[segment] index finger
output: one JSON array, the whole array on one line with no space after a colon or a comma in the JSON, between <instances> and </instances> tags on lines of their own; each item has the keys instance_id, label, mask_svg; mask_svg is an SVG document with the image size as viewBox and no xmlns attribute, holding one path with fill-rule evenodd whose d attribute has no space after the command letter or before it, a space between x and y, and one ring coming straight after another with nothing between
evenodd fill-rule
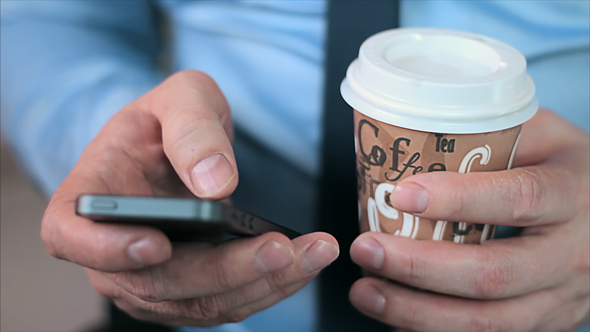
<instances>
[{"instance_id":1,"label":"index finger","mask_svg":"<svg viewBox=\"0 0 590 332\"><path fill-rule=\"evenodd\" d=\"M545 160L551 155L569 145L583 144L588 145L588 134L581 129L563 119L556 114L548 110L540 109L536 115L528 121L523 124L520 137L515 155L514 166L523 166L537 164Z\"/></svg>"},{"instance_id":2,"label":"index finger","mask_svg":"<svg viewBox=\"0 0 590 332\"><path fill-rule=\"evenodd\" d=\"M139 100L136 107L149 109L158 119L162 127L162 137L163 149L175 170L186 186L198 197L210 199L222 199L230 195L236 187L238 182L238 171L230 139L232 135L231 117L228 103L214 80L205 74L197 71L184 71L173 75L158 87Z\"/></svg>"},{"instance_id":3,"label":"index finger","mask_svg":"<svg viewBox=\"0 0 590 332\"><path fill-rule=\"evenodd\" d=\"M495 172L458 173L450 172L442 172L423 174L410 177L399 183L391 193L390 198L392 205L397 209L414 214L419 217L432 220L448 220L452 221L514 226L533 226L571 220L576 214L584 179L576 177L581 173L572 170L572 163L565 165L558 165L552 163Z\"/></svg>"},{"instance_id":4,"label":"index finger","mask_svg":"<svg viewBox=\"0 0 590 332\"><path fill-rule=\"evenodd\" d=\"M568 221L572 219L587 196L589 176L588 171L590 157L588 151L588 135L548 111L541 113L523 126L519 147L517 151L517 161L528 166L502 171L459 174L452 172L437 172L412 176L397 184L390 197L392 205L400 210L433 220L446 220L516 226L530 226Z\"/></svg>"}]
</instances>

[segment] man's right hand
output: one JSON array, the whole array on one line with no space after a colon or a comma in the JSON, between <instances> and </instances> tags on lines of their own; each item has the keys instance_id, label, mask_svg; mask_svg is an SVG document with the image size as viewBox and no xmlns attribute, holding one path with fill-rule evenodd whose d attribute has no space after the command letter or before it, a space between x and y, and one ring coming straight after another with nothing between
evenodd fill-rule
<instances>
[{"instance_id":1,"label":"man's right hand","mask_svg":"<svg viewBox=\"0 0 590 332\"><path fill-rule=\"evenodd\" d=\"M267 233L256 237L236 239L220 243L196 242L172 245L166 236L156 228L96 223L75 214L75 200L80 194L106 194L147 196L160 195L186 196L195 195L204 199L222 199L230 195L238 184L238 174L231 144L232 127L229 107L222 93L211 78L199 72L185 71L174 75L145 95L126 106L111 119L85 150L74 168L52 197L43 218L41 236L49 252L54 256L86 267L92 285L101 294L111 299L122 309L136 318L171 325L196 326L210 326L239 321L282 300L302 288L339 255L337 240L327 233L306 234L292 241L280 233Z\"/></svg>"}]
</instances>

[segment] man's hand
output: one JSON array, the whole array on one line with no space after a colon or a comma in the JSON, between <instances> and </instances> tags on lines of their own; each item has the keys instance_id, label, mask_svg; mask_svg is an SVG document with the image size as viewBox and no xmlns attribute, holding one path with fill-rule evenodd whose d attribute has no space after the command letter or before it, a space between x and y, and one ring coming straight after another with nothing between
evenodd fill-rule
<instances>
[{"instance_id":1,"label":"man's hand","mask_svg":"<svg viewBox=\"0 0 590 332\"><path fill-rule=\"evenodd\" d=\"M307 234L291 241L280 233L268 233L257 237L236 239L218 244L199 242L172 245L161 231L149 227L100 224L75 215L75 199L80 194L154 195L195 196L210 199L221 199L230 195L238 183L238 174L231 144L232 127L229 106L216 84L203 73L189 71L176 74L148 93L125 107L110 120L96 138L86 149L75 167L53 196L43 218L41 236L51 255L85 266L93 286L101 294L112 299L118 306L136 318L172 325L207 326L239 321L282 300L299 290L337 257L339 251L336 239L325 233Z\"/></svg>"},{"instance_id":2,"label":"man's hand","mask_svg":"<svg viewBox=\"0 0 590 332\"><path fill-rule=\"evenodd\" d=\"M353 284L350 293L351 302L362 312L385 323L408 330L425 331L564 331L573 330L588 321L590 309L590 206L589 135L548 111L542 111L524 125L515 161L516 168L507 171L463 174L444 172L417 175L400 182L391 196L393 205L398 209L429 219L474 222L523 227L520 237L488 241L481 245L457 244L445 241L419 241L391 235L371 232L360 235L350 249L353 260L367 270L386 279L364 278Z\"/></svg>"}]
</instances>

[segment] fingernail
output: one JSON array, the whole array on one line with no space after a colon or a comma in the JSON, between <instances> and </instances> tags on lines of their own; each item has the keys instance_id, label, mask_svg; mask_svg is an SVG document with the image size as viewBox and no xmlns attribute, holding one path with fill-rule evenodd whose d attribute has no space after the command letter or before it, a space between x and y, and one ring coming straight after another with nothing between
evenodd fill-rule
<instances>
[{"instance_id":1,"label":"fingernail","mask_svg":"<svg viewBox=\"0 0 590 332\"><path fill-rule=\"evenodd\" d=\"M256 254L255 265L256 270L261 274L267 274L278 271L289 266L294 263L294 259L295 259L293 251L288 247L281 244L275 241L269 241L260 248Z\"/></svg>"},{"instance_id":2,"label":"fingernail","mask_svg":"<svg viewBox=\"0 0 590 332\"><path fill-rule=\"evenodd\" d=\"M153 240L149 238L144 238L137 241L128 246L127 251L128 257L134 262L142 266L146 266L155 264L160 263L166 260L170 257L171 253L171 248L168 246L160 244Z\"/></svg>"},{"instance_id":3,"label":"fingernail","mask_svg":"<svg viewBox=\"0 0 590 332\"><path fill-rule=\"evenodd\" d=\"M375 270L379 270L383 267L384 263L384 250L381 244L370 236L366 237L362 237L355 240L351 246L351 253L354 257L355 262L363 267Z\"/></svg>"},{"instance_id":4,"label":"fingernail","mask_svg":"<svg viewBox=\"0 0 590 332\"><path fill-rule=\"evenodd\" d=\"M191 173L191 180L196 190L199 195L209 196L214 194L225 187L232 178L234 174L234 171L230 164L223 154L217 153L207 157L198 163L193 169Z\"/></svg>"},{"instance_id":5,"label":"fingernail","mask_svg":"<svg viewBox=\"0 0 590 332\"><path fill-rule=\"evenodd\" d=\"M311 246L307 249L302 258L301 267L304 272L308 274L311 274L327 266L337 258L339 254L339 250L338 247L328 242L322 240L318 240Z\"/></svg>"},{"instance_id":6,"label":"fingernail","mask_svg":"<svg viewBox=\"0 0 590 332\"><path fill-rule=\"evenodd\" d=\"M403 211L413 213L420 213L426 210L429 200L429 192L423 187L415 183L407 182L409 183L404 183L396 187L393 191L390 198L393 206Z\"/></svg>"},{"instance_id":7,"label":"fingernail","mask_svg":"<svg viewBox=\"0 0 590 332\"><path fill-rule=\"evenodd\" d=\"M368 283L366 283L358 286L354 293L353 302L360 310L378 315L384 312L386 302L385 298L379 289Z\"/></svg>"}]
</instances>

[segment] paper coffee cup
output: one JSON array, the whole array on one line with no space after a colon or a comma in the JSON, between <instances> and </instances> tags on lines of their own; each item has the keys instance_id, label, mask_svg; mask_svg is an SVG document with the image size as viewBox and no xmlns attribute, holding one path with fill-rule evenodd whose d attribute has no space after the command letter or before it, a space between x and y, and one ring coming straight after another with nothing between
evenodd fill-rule
<instances>
[{"instance_id":1,"label":"paper coffee cup","mask_svg":"<svg viewBox=\"0 0 590 332\"><path fill-rule=\"evenodd\" d=\"M538 106L533 82L526 73L526 60L517 50L506 44L484 36L458 31L431 29L395 29L379 33L366 40L361 46L358 59L353 61L341 86L342 97L354 108L355 139L359 201L359 218L361 231L376 231L419 239L447 240L462 243L480 243L493 237L495 228L489 225L441 220L428 220L399 211L392 206L388 197L398 182L412 175L438 171L453 171L461 173L504 170L511 167L522 123L529 119L536 113Z\"/></svg>"}]
</instances>

